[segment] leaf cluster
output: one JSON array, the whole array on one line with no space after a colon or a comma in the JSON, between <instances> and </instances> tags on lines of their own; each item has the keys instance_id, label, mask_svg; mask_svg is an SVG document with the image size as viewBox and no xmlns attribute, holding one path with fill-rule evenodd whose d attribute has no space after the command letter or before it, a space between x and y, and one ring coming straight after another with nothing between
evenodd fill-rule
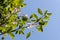
<instances>
[{"instance_id":1,"label":"leaf cluster","mask_svg":"<svg viewBox=\"0 0 60 40\"><path fill-rule=\"evenodd\" d=\"M21 12L21 8L23 8L26 4L25 5L24 0L0 0L0 35L3 35L2 40L6 37L3 36L7 34L10 35L11 38L14 39L15 35L12 33L15 32L15 34L20 34L25 35L24 30L25 32L25 28L26 30L29 26L29 28L33 26L30 25L37 25L36 28L38 32L43 32L43 27L47 25L48 22L51 15L52 14L47 11L47 10L43 13L41 9L39 8L38 7L37 11L40 16L39 18L35 13L31 14L29 18L28 17L24 15L22 16L18 16L18 13ZM31 33L32 32L28 32L26 35L26 39L28 39L30 37ZM27 26L24 26L28 23L30 22L34 23Z\"/></svg>"}]
</instances>

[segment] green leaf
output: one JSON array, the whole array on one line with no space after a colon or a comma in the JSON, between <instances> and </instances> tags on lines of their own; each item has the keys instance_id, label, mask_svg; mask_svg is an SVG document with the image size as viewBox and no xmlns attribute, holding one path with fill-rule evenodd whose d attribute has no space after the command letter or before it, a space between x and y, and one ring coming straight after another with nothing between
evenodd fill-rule
<instances>
[{"instance_id":1,"label":"green leaf","mask_svg":"<svg viewBox=\"0 0 60 40\"><path fill-rule=\"evenodd\" d=\"M40 17L39 22L43 22L43 19L41 18Z\"/></svg>"},{"instance_id":2,"label":"green leaf","mask_svg":"<svg viewBox=\"0 0 60 40\"><path fill-rule=\"evenodd\" d=\"M22 16L22 21L21 19L22 24L26 24L26 23L28 20L28 18L24 16Z\"/></svg>"},{"instance_id":3,"label":"green leaf","mask_svg":"<svg viewBox=\"0 0 60 40\"><path fill-rule=\"evenodd\" d=\"M48 16L44 16L45 21L46 20L49 20L49 17Z\"/></svg>"},{"instance_id":4,"label":"green leaf","mask_svg":"<svg viewBox=\"0 0 60 40\"><path fill-rule=\"evenodd\" d=\"M32 16L31 14L30 19L34 17Z\"/></svg>"},{"instance_id":5,"label":"green leaf","mask_svg":"<svg viewBox=\"0 0 60 40\"><path fill-rule=\"evenodd\" d=\"M1 26L0 28L0 32L5 32L7 30L5 28Z\"/></svg>"},{"instance_id":6,"label":"green leaf","mask_svg":"<svg viewBox=\"0 0 60 40\"><path fill-rule=\"evenodd\" d=\"M10 32L8 33L13 40L14 38L16 36L12 33Z\"/></svg>"},{"instance_id":7,"label":"green leaf","mask_svg":"<svg viewBox=\"0 0 60 40\"><path fill-rule=\"evenodd\" d=\"M38 19L37 15L33 13L30 17L31 18L33 18Z\"/></svg>"},{"instance_id":8,"label":"green leaf","mask_svg":"<svg viewBox=\"0 0 60 40\"><path fill-rule=\"evenodd\" d=\"M21 30L18 30L18 32L17 30L15 34L23 34L25 33Z\"/></svg>"},{"instance_id":9,"label":"green leaf","mask_svg":"<svg viewBox=\"0 0 60 40\"><path fill-rule=\"evenodd\" d=\"M46 26L48 22L49 21L45 21L43 26Z\"/></svg>"},{"instance_id":10,"label":"green leaf","mask_svg":"<svg viewBox=\"0 0 60 40\"><path fill-rule=\"evenodd\" d=\"M20 7L21 8L25 7L27 5L25 4L21 4Z\"/></svg>"},{"instance_id":11,"label":"green leaf","mask_svg":"<svg viewBox=\"0 0 60 40\"><path fill-rule=\"evenodd\" d=\"M39 22L39 25L46 26L48 22L49 21L42 21L44 22Z\"/></svg>"},{"instance_id":12,"label":"green leaf","mask_svg":"<svg viewBox=\"0 0 60 40\"><path fill-rule=\"evenodd\" d=\"M27 28L23 28L21 30L23 31Z\"/></svg>"},{"instance_id":13,"label":"green leaf","mask_svg":"<svg viewBox=\"0 0 60 40\"><path fill-rule=\"evenodd\" d=\"M23 28L22 27L22 25L19 25L19 29Z\"/></svg>"},{"instance_id":14,"label":"green leaf","mask_svg":"<svg viewBox=\"0 0 60 40\"><path fill-rule=\"evenodd\" d=\"M38 13L41 15L43 15L42 11L39 7L38 9Z\"/></svg>"},{"instance_id":15,"label":"green leaf","mask_svg":"<svg viewBox=\"0 0 60 40\"><path fill-rule=\"evenodd\" d=\"M28 21L28 18L23 16L22 17L23 22L24 21Z\"/></svg>"},{"instance_id":16,"label":"green leaf","mask_svg":"<svg viewBox=\"0 0 60 40\"><path fill-rule=\"evenodd\" d=\"M40 29L42 33L43 31L43 29L41 25Z\"/></svg>"},{"instance_id":17,"label":"green leaf","mask_svg":"<svg viewBox=\"0 0 60 40\"><path fill-rule=\"evenodd\" d=\"M28 32L26 36L26 40L27 39L30 37L31 33L32 32Z\"/></svg>"},{"instance_id":18,"label":"green leaf","mask_svg":"<svg viewBox=\"0 0 60 40\"><path fill-rule=\"evenodd\" d=\"M48 11L47 9L44 13L45 17Z\"/></svg>"},{"instance_id":19,"label":"green leaf","mask_svg":"<svg viewBox=\"0 0 60 40\"><path fill-rule=\"evenodd\" d=\"M22 30L19 32L22 32L20 33L24 35L24 33Z\"/></svg>"},{"instance_id":20,"label":"green leaf","mask_svg":"<svg viewBox=\"0 0 60 40\"><path fill-rule=\"evenodd\" d=\"M17 30L15 34L20 34L20 33L19 29L18 32Z\"/></svg>"},{"instance_id":21,"label":"green leaf","mask_svg":"<svg viewBox=\"0 0 60 40\"><path fill-rule=\"evenodd\" d=\"M39 25L44 25L44 22L39 22Z\"/></svg>"},{"instance_id":22,"label":"green leaf","mask_svg":"<svg viewBox=\"0 0 60 40\"><path fill-rule=\"evenodd\" d=\"M43 32L43 30L42 25L40 25L36 27L37 31L39 32Z\"/></svg>"},{"instance_id":23,"label":"green leaf","mask_svg":"<svg viewBox=\"0 0 60 40\"><path fill-rule=\"evenodd\" d=\"M12 30L12 27L6 27L7 31L8 32ZM8 29L7 30L7 28L8 28Z\"/></svg>"},{"instance_id":24,"label":"green leaf","mask_svg":"<svg viewBox=\"0 0 60 40\"><path fill-rule=\"evenodd\" d=\"M48 16L51 16L53 14L51 13L47 13Z\"/></svg>"}]
</instances>

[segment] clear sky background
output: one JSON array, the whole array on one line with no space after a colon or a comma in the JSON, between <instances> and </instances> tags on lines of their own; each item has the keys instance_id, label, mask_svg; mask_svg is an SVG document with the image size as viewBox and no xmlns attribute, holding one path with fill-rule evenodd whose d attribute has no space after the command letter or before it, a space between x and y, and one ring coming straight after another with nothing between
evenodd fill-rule
<instances>
[{"instance_id":1,"label":"clear sky background","mask_svg":"<svg viewBox=\"0 0 60 40\"><path fill-rule=\"evenodd\" d=\"M44 28L44 32L41 33L40 31L40 33L35 30L37 29L32 29L35 31L33 32L32 33L29 39L27 40L60 40L60 0L25 0L25 3L28 5L26 7L22 9L22 13L24 13L30 15L32 14L30 13L34 13L39 14L37 12L37 8L41 8L43 12L46 10L47 10L52 13L52 17L51 15L48 25ZM13 40L26 40L25 36L20 35L16 35L15 39ZM6 37L5 40L12 40L8 37Z\"/></svg>"}]
</instances>

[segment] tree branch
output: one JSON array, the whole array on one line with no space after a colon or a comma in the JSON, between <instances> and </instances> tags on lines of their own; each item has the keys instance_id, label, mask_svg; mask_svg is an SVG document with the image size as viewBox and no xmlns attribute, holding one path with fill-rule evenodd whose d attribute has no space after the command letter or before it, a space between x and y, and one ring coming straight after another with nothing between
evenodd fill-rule
<instances>
[{"instance_id":1,"label":"tree branch","mask_svg":"<svg viewBox=\"0 0 60 40\"><path fill-rule=\"evenodd\" d=\"M21 27L23 28L27 28L31 26L32 25L37 25L34 23L37 23L40 19L40 17L37 21L32 24L29 25L25 27ZM20 29L21 28L16 28L18 29L15 29L9 32L13 32L14 32ZM4 32L0 34L1 35L8 33L8 32Z\"/></svg>"}]
</instances>

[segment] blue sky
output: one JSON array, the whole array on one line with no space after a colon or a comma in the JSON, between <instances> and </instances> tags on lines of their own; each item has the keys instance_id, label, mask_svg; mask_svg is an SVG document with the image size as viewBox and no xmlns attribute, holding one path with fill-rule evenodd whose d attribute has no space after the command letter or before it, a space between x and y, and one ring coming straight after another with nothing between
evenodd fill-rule
<instances>
[{"instance_id":1,"label":"blue sky","mask_svg":"<svg viewBox=\"0 0 60 40\"><path fill-rule=\"evenodd\" d=\"M44 32L41 33L40 31L40 33L35 30L37 29L33 29L34 31L31 35L29 39L27 40L60 40L60 0L25 0L25 3L28 5L26 7L22 9L22 13L24 13L30 15L32 14L30 13L34 13L39 14L37 12L37 8L41 8L43 12L46 10L47 10L52 13L52 17L51 15L48 25L44 28ZM25 36L20 35L16 35L15 40L26 40ZM8 37L7 36L5 40L12 40Z\"/></svg>"}]
</instances>

